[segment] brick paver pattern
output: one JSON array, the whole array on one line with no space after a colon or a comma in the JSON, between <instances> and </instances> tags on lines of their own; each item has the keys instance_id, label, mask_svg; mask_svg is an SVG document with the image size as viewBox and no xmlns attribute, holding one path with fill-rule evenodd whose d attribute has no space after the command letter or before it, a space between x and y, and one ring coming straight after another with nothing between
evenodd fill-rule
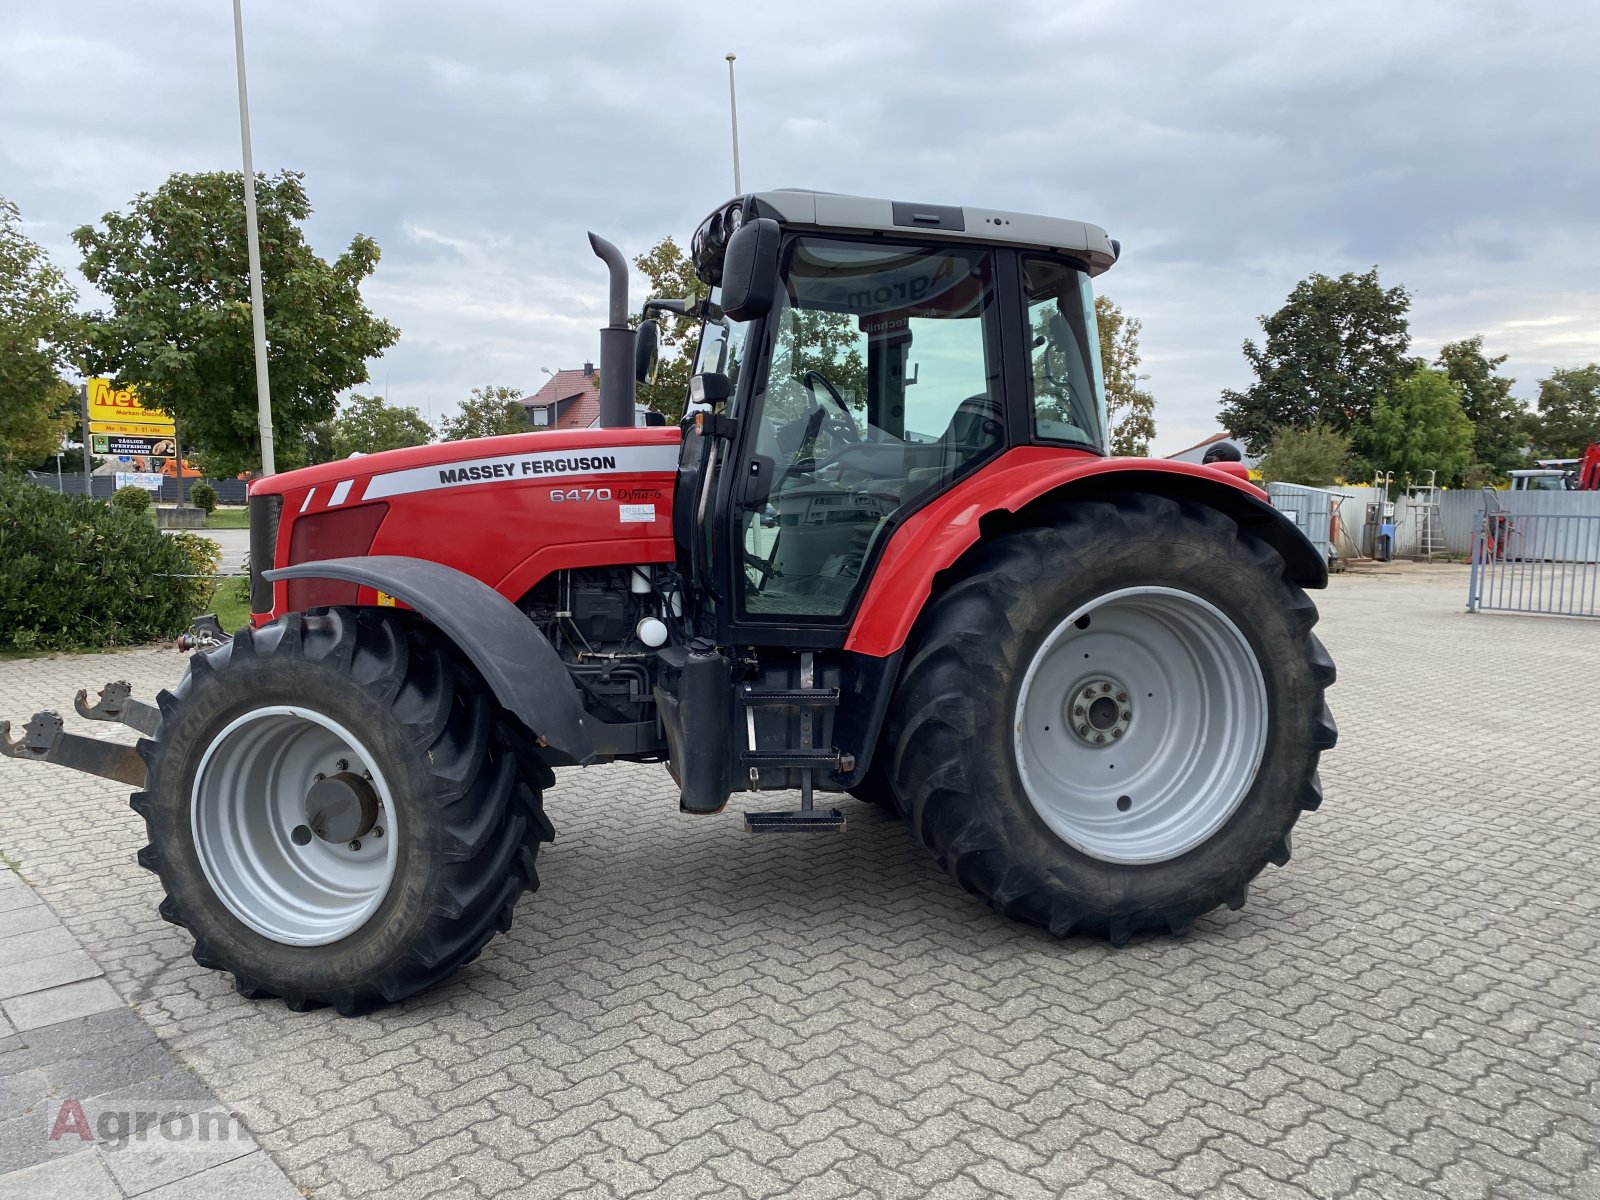
<instances>
[{"instance_id":1,"label":"brick paver pattern","mask_svg":"<svg viewBox=\"0 0 1600 1200\"><path fill-rule=\"evenodd\" d=\"M133 862L143 829L116 786L42 766L0 763L0 842L104 968L110 980L311 1197L834 1196L1500 1198L1600 1197L1600 697L1600 623L1463 613L1464 568L1408 567L1393 575L1339 577L1324 596L1322 633L1341 668L1333 699L1343 741L1324 761L1325 806L1300 822L1291 864L1256 881L1246 910L1210 915L1187 938L1143 937L1119 953L1088 939L1057 941L991 913L940 872L898 823L848 798L848 833L756 839L742 832L739 797L720 818L681 817L665 770L641 765L563 771L547 801L558 839L540 858L544 888L522 902L515 927L451 984L401 1007L355 1021L240 999L226 978L192 963L188 936L157 918L158 882ZM183 672L176 652L0 662L0 711L16 721L48 701L68 712L73 689L127 676L147 696Z\"/></svg>"}]
</instances>

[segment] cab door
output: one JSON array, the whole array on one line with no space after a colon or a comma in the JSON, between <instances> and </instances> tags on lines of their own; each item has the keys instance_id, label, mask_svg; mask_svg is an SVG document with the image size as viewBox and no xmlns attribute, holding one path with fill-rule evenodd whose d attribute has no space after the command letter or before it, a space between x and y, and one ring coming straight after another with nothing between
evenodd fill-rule
<instances>
[{"instance_id":1,"label":"cab door","mask_svg":"<svg viewBox=\"0 0 1600 1200\"><path fill-rule=\"evenodd\" d=\"M932 246L798 236L786 248L782 289L764 324L768 367L740 404L742 454L728 486L727 557L734 567L728 601L742 640L767 642L779 628L813 632L805 644L842 645L843 633L877 554L899 519L1003 451L1008 442L1007 396L1027 383L1007 376L1002 275L1013 279L1014 263L1006 252L981 246Z\"/></svg>"}]
</instances>

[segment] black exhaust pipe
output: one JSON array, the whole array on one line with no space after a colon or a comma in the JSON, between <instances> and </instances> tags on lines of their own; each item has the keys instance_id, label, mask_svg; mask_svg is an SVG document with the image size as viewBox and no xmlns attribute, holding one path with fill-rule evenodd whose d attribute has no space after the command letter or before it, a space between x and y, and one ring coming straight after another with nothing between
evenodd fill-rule
<instances>
[{"instance_id":1,"label":"black exhaust pipe","mask_svg":"<svg viewBox=\"0 0 1600 1200\"><path fill-rule=\"evenodd\" d=\"M634 426L636 386L635 373L635 332L628 325L628 269L624 257L614 244L590 231L588 235L593 250L609 268L609 324L601 330L599 426L611 428Z\"/></svg>"}]
</instances>

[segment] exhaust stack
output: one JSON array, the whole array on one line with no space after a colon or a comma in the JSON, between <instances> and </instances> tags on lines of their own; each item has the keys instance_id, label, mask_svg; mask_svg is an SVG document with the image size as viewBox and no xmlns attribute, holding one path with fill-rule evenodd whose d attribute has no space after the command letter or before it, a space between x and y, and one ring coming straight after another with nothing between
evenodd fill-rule
<instances>
[{"instance_id":1,"label":"exhaust stack","mask_svg":"<svg viewBox=\"0 0 1600 1200\"><path fill-rule=\"evenodd\" d=\"M599 425L607 428L632 427L635 423L635 332L628 326L628 274L626 261L617 246L590 231L588 235L593 250L606 264L609 270L609 324L601 330Z\"/></svg>"}]
</instances>

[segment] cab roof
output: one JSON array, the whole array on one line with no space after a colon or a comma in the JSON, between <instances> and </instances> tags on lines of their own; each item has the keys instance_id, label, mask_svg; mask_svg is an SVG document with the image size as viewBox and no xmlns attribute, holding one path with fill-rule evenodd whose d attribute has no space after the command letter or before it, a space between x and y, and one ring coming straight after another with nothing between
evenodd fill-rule
<instances>
[{"instance_id":1,"label":"cab roof","mask_svg":"<svg viewBox=\"0 0 1600 1200\"><path fill-rule=\"evenodd\" d=\"M1117 261L1121 248L1101 227L1081 221L974 206L947 206L797 189L780 189L743 196L724 208L743 208L746 215L769 216L788 227L806 227L843 232L920 233L936 236L940 240L997 243L1059 252L1082 262L1092 276L1103 273Z\"/></svg>"}]
</instances>

